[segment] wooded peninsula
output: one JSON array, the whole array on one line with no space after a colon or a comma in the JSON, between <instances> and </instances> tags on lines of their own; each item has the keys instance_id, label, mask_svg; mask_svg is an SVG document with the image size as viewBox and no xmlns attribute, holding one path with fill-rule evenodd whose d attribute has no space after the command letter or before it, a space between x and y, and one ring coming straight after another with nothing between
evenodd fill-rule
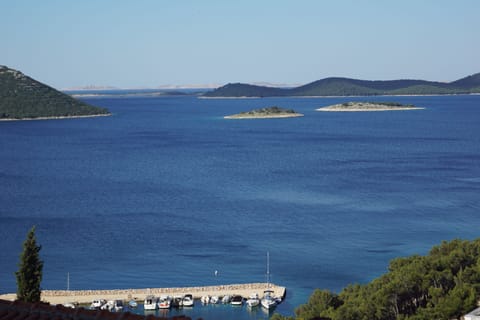
<instances>
[{"instance_id":1,"label":"wooded peninsula","mask_svg":"<svg viewBox=\"0 0 480 320\"><path fill-rule=\"evenodd\" d=\"M320 97L331 96L361 96L384 95L433 95L456 94L469 94L480 93L480 73L477 73L452 82L443 82L420 80L389 80L383 81L377 80L373 81L336 77L332 77L312 82L308 84L292 88L279 88L253 85L242 83L231 83L204 94L203 97L207 98L260 97L294 96L299 97L312 97L316 96Z\"/></svg>"},{"instance_id":2,"label":"wooded peninsula","mask_svg":"<svg viewBox=\"0 0 480 320\"><path fill-rule=\"evenodd\" d=\"M27 76L21 72L4 66L0 66L0 120L48 119L58 119L65 118L110 115L110 113L107 109L93 106L74 98Z\"/></svg>"}]
</instances>

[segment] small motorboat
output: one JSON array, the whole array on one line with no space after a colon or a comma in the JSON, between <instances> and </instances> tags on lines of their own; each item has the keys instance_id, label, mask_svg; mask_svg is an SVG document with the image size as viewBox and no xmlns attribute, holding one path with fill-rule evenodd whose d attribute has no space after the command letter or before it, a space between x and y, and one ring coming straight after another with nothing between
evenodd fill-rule
<instances>
[{"instance_id":1,"label":"small motorboat","mask_svg":"<svg viewBox=\"0 0 480 320\"><path fill-rule=\"evenodd\" d=\"M103 305L102 305L100 309L103 310L113 311L114 310L115 302L114 300L110 300L108 301Z\"/></svg>"},{"instance_id":2,"label":"small motorboat","mask_svg":"<svg viewBox=\"0 0 480 320\"><path fill-rule=\"evenodd\" d=\"M251 308L254 307L258 306L260 303L260 301L259 297L257 293L252 293L246 301L246 305Z\"/></svg>"},{"instance_id":3,"label":"small motorboat","mask_svg":"<svg viewBox=\"0 0 480 320\"><path fill-rule=\"evenodd\" d=\"M273 291L269 290L265 290L267 291L264 291L264 296L261 300L261 306L268 310L273 309L277 304L277 300L273 295Z\"/></svg>"},{"instance_id":4,"label":"small motorboat","mask_svg":"<svg viewBox=\"0 0 480 320\"><path fill-rule=\"evenodd\" d=\"M223 295L222 302L224 304L229 304L231 300L231 296L229 295L225 295L224 297Z\"/></svg>"},{"instance_id":5,"label":"small motorboat","mask_svg":"<svg viewBox=\"0 0 480 320\"><path fill-rule=\"evenodd\" d=\"M144 310L157 310L158 308L158 298L152 295L147 295L144 301Z\"/></svg>"},{"instance_id":6,"label":"small motorboat","mask_svg":"<svg viewBox=\"0 0 480 320\"><path fill-rule=\"evenodd\" d=\"M243 297L240 295L233 295L230 302L231 305L240 306L243 304Z\"/></svg>"},{"instance_id":7,"label":"small motorboat","mask_svg":"<svg viewBox=\"0 0 480 320\"><path fill-rule=\"evenodd\" d=\"M182 306L183 297L181 296L174 296L171 302L171 306L175 308L178 308Z\"/></svg>"},{"instance_id":8,"label":"small motorboat","mask_svg":"<svg viewBox=\"0 0 480 320\"><path fill-rule=\"evenodd\" d=\"M205 305L210 303L210 296L206 295L207 296L202 296L201 299L201 303Z\"/></svg>"},{"instance_id":9,"label":"small motorboat","mask_svg":"<svg viewBox=\"0 0 480 320\"><path fill-rule=\"evenodd\" d=\"M133 309L138 307L138 303L134 300L133 299L129 301L128 304L129 308Z\"/></svg>"},{"instance_id":10,"label":"small motorboat","mask_svg":"<svg viewBox=\"0 0 480 320\"><path fill-rule=\"evenodd\" d=\"M97 310L99 310L105 303L106 305L106 300L102 299L95 299L97 300L93 300L90 306L90 309Z\"/></svg>"},{"instance_id":11,"label":"small motorboat","mask_svg":"<svg viewBox=\"0 0 480 320\"><path fill-rule=\"evenodd\" d=\"M158 305L160 310L161 309L169 309L171 307L171 303L172 299L168 296L161 296Z\"/></svg>"},{"instance_id":12,"label":"small motorboat","mask_svg":"<svg viewBox=\"0 0 480 320\"><path fill-rule=\"evenodd\" d=\"M185 307L192 307L194 306L194 302L193 295L191 294L187 294L183 297L182 302L182 306Z\"/></svg>"},{"instance_id":13,"label":"small motorboat","mask_svg":"<svg viewBox=\"0 0 480 320\"><path fill-rule=\"evenodd\" d=\"M122 300L114 300L113 309L113 311L117 312L122 311L124 307L123 302Z\"/></svg>"},{"instance_id":14,"label":"small motorboat","mask_svg":"<svg viewBox=\"0 0 480 320\"><path fill-rule=\"evenodd\" d=\"M210 302L211 304L215 304L219 303L219 299L220 300L218 296L213 296L210 298Z\"/></svg>"}]
</instances>

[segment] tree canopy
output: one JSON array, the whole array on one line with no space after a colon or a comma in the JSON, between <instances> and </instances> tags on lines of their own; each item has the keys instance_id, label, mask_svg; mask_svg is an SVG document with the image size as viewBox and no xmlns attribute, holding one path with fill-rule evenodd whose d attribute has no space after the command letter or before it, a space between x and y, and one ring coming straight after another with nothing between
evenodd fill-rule
<instances>
[{"instance_id":1,"label":"tree canopy","mask_svg":"<svg viewBox=\"0 0 480 320\"><path fill-rule=\"evenodd\" d=\"M35 233L35 225L28 233L25 241L23 244L23 250L20 256L19 270L16 272L17 284L17 300L28 302L40 302L41 290L40 286L42 278L43 262L40 258L39 253L41 249L41 246L37 245Z\"/></svg>"},{"instance_id":2,"label":"tree canopy","mask_svg":"<svg viewBox=\"0 0 480 320\"><path fill-rule=\"evenodd\" d=\"M439 245L432 248L429 254L425 256L416 255L392 260L387 273L366 284L352 284L344 288L339 294L330 291L317 289L311 296L307 303L298 307L295 312L297 319L303 319L326 318L334 320L383 320L406 319L418 320L458 318L476 307L477 300L480 296L480 239L472 241L454 240L450 242L443 242ZM277 320L282 316L276 316Z\"/></svg>"}]
</instances>

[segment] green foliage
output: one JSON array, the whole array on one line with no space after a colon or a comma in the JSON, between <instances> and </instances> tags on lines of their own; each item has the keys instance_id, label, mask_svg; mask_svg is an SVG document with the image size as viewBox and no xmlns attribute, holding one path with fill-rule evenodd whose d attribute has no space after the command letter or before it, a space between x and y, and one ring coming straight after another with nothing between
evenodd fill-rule
<instances>
[{"instance_id":1,"label":"green foliage","mask_svg":"<svg viewBox=\"0 0 480 320\"><path fill-rule=\"evenodd\" d=\"M251 85L239 83L232 84L228 84L213 91L206 93L205 96L210 97L256 97L279 96L345 96L388 95L403 95L407 94L414 95L441 94L457 94L480 93L480 73L450 83L446 83L418 80L369 81L344 78L327 78L294 88L275 88Z\"/></svg>"},{"instance_id":2,"label":"green foliage","mask_svg":"<svg viewBox=\"0 0 480 320\"><path fill-rule=\"evenodd\" d=\"M27 237L23 245L23 250L20 256L19 270L16 272L17 284L17 300L28 302L40 302L41 290L40 286L42 278L43 263L40 259L39 252L41 250L41 246L37 245L35 234L35 227L31 227L33 228L28 232Z\"/></svg>"},{"instance_id":3,"label":"green foliage","mask_svg":"<svg viewBox=\"0 0 480 320\"><path fill-rule=\"evenodd\" d=\"M46 117L53 117L76 116L106 114L110 113L106 109L92 106L71 97L39 82L34 80L15 70L0 66L0 119L16 119Z\"/></svg>"},{"instance_id":4,"label":"green foliage","mask_svg":"<svg viewBox=\"0 0 480 320\"><path fill-rule=\"evenodd\" d=\"M389 267L389 272L367 284L363 285L356 284L346 287L337 295L328 291L316 290L305 305L300 306L296 310L297 319L311 319L317 317L325 317L335 320L383 320L406 319L448 319L457 318L475 308L480 292L480 239L473 241L466 241L456 240L449 242L444 242L440 245L433 248L427 256L414 256L392 260Z\"/></svg>"}]
</instances>

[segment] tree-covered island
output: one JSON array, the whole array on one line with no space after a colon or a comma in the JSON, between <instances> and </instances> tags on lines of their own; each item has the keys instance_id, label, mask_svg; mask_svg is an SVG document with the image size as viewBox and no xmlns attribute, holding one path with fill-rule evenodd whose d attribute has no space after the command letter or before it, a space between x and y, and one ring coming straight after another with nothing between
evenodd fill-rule
<instances>
[{"instance_id":1,"label":"tree-covered island","mask_svg":"<svg viewBox=\"0 0 480 320\"><path fill-rule=\"evenodd\" d=\"M107 109L93 106L74 98L55 89L37 81L23 74L22 72L0 65L0 120L44 119L49 119L92 116L111 115Z\"/></svg>"},{"instance_id":2,"label":"tree-covered island","mask_svg":"<svg viewBox=\"0 0 480 320\"><path fill-rule=\"evenodd\" d=\"M287 109L276 106L271 106L273 107L268 107L249 111L223 117L226 119L251 119L274 118L281 118L300 117L304 115L299 113L291 109Z\"/></svg>"},{"instance_id":3,"label":"tree-covered island","mask_svg":"<svg viewBox=\"0 0 480 320\"><path fill-rule=\"evenodd\" d=\"M345 102L347 103L337 104L333 105L316 109L316 111L322 111L345 112L358 112L362 111L366 112L373 111L389 111L412 110L419 110L424 108L411 105L404 105L399 103L393 102Z\"/></svg>"}]
</instances>

